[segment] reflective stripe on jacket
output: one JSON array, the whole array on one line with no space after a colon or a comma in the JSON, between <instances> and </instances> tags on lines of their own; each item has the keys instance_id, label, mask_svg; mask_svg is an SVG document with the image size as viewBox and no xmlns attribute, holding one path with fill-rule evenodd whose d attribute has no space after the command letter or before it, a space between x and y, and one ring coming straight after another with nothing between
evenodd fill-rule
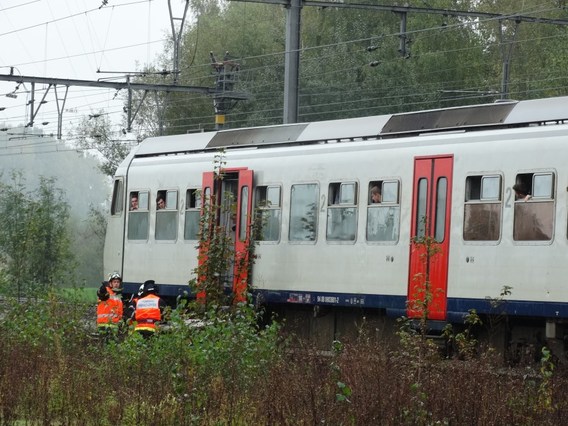
<instances>
[{"instance_id":1,"label":"reflective stripe on jacket","mask_svg":"<svg viewBox=\"0 0 568 426\"><path fill-rule=\"evenodd\" d=\"M161 319L161 313L159 305L160 299L157 295L149 294L144 297L137 300L136 302L135 319L136 323L135 330L140 331L144 330L149 331L156 331L157 324Z\"/></svg>"},{"instance_id":2,"label":"reflective stripe on jacket","mask_svg":"<svg viewBox=\"0 0 568 426\"><path fill-rule=\"evenodd\" d=\"M117 327L119 322L123 316L123 303L121 297L117 294L109 287L106 287L110 297L105 301L99 301L97 307L97 326L101 328L104 327Z\"/></svg>"}]
</instances>

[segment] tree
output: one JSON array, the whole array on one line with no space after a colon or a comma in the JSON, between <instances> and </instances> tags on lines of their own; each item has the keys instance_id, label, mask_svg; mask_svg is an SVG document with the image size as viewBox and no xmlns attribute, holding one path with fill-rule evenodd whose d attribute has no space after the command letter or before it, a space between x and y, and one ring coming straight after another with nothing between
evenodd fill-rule
<instances>
[{"instance_id":1,"label":"tree","mask_svg":"<svg viewBox=\"0 0 568 426\"><path fill-rule=\"evenodd\" d=\"M30 193L25 193L25 181L20 173L14 173L11 184L0 184L0 215L3 219L3 224L0 228L0 262L4 279L12 292L16 292L18 296L35 294L45 292L54 286L72 283L75 267L74 258L70 248L68 230L69 208L63 191L55 187L55 180L41 177L38 189Z\"/></svg>"},{"instance_id":2,"label":"tree","mask_svg":"<svg viewBox=\"0 0 568 426\"><path fill-rule=\"evenodd\" d=\"M102 111L83 118L76 130L74 135L77 147L86 150L94 150L98 152L101 163L99 168L103 174L113 177L117 168L130 151L131 147L128 143L118 138L113 137L113 133L111 127L111 123L107 114Z\"/></svg>"},{"instance_id":3,"label":"tree","mask_svg":"<svg viewBox=\"0 0 568 426\"><path fill-rule=\"evenodd\" d=\"M299 89L299 122L306 122L494 102L501 97L505 59L510 66L509 89L510 97L517 99L567 95L565 70L568 63L568 51L559 48L567 38L566 26L539 22L538 18L566 19L566 10L558 0L499 1L491 0L410 0L407 6L448 12L448 14L407 12L404 38L400 32L402 14L362 9L302 7ZM227 128L278 124L282 122L283 108L286 12L274 5L216 0L192 0L195 20L186 24L180 49L180 67L179 84L214 87L215 81L209 57L211 51L219 57L226 51L241 65L235 90L249 94L249 100L239 102L227 115ZM214 114L212 98L198 94L169 93L145 102L159 113L145 115L160 120L164 134L175 134L213 128ZM452 15L451 10L502 14L504 18ZM517 23L515 13L534 17L537 21ZM171 69L171 61L165 54L158 69ZM157 77L148 76L143 79L170 78L165 75ZM396 4L400 2L385 0L382 4Z\"/></svg>"}]
</instances>

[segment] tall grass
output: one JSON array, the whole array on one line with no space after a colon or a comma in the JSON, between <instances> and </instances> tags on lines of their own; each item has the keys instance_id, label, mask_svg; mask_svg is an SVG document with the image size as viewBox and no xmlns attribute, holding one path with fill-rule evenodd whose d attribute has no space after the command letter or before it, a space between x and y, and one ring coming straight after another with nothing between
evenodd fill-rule
<instances>
[{"instance_id":1,"label":"tall grass","mask_svg":"<svg viewBox=\"0 0 568 426\"><path fill-rule=\"evenodd\" d=\"M323 355L306 344L289 347L281 337L281 329L277 322L267 327L258 327L255 310L245 304L229 312L210 311L200 327L189 325L188 314L181 310L172 312L169 329L146 341L134 333L103 343L92 336L94 318L86 321L85 314L92 306L64 303L56 296L43 300L5 306L0 327L4 341L0 348L0 424L119 425L307 425L320 424L343 425L559 425L568 422L568 376L563 368L554 368L550 357L543 353L542 363L520 369L504 368L491 351L483 351L465 361L444 360L420 335L406 334L399 344L389 345L362 337L350 342L336 342L332 354Z\"/></svg>"}]
</instances>

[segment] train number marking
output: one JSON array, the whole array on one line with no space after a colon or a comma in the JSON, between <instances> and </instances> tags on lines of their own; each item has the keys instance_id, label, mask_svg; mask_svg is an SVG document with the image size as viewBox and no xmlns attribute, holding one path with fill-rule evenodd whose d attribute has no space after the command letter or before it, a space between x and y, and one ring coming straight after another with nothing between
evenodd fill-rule
<instances>
[{"instance_id":1,"label":"train number marking","mask_svg":"<svg viewBox=\"0 0 568 426\"><path fill-rule=\"evenodd\" d=\"M512 189L509 187L507 187L505 193L506 197L505 206L506 208L510 208L511 206L512 193Z\"/></svg>"}]
</instances>

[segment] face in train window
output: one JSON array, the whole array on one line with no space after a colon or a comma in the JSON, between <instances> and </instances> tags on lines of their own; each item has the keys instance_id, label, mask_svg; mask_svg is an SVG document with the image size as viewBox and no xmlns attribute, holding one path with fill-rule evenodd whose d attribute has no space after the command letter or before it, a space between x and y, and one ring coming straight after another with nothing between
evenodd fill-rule
<instances>
[{"instance_id":1,"label":"face in train window","mask_svg":"<svg viewBox=\"0 0 568 426\"><path fill-rule=\"evenodd\" d=\"M178 190L159 190L156 199L156 211L155 234L155 240L174 240L177 238L178 220Z\"/></svg>"},{"instance_id":2,"label":"face in train window","mask_svg":"<svg viewBox=\"0 0 568 426\"><path fill-rule=\"evenodd\" d=\"M149 191L131 191L129 195L128 233L128 240L148 240L148 235L149 213L148 209L149 203Z\"/></svg>"},{"instance_id":3,"label":"face in train window","mask_svg":"<svg viewBox=\"0 0 568 426\"><path fill-rule=\"evenodd\" d=\"M526 173L516 174L515 183L512 189L515 195L514 212L513 239L516 241L548 241L552 240L554 230L555 188L555 173L551 172L537 172L533 173Z\"/></svg>"},{"instance_id":4,"label":"face in train window","mask_svg":"<svg viewBox=\"0 0 568 426\"><path fill-rule=\"evenodd\" d=\"M329 184L328 193L327 226L326 231L326 237L328 241L355 241L357 230L357 218L358 214L357 201L357 189L358 187L356 182L338 182Z\"/></svg>"},{"instance_id":5,"label":"face in train window","mask_svg":"<svg viewBox=\"0 0 568 426\"><path fill-rule=\"evenodd\" d=\"M265 186L256 186L256 192L255 205L257 213L260 215L260 235L258 238L259 241L279 241L280 237L281 219L281 187L276 185L269 185Z\"/></svg>"},{"instance_id":6,"label":"face in train window","mask_svg":"<svg viewBox=\"0 0 568 426\"><path fill-rule=\"evenodd\" d=\"M177 210L177 198L178 190L161 190L157 192L156 203L156 210Z\"/></svg>"},{"instance_id":7,"label":"face in train window","mask_svg":"<svg viewBox=\"0 0 568 426\"><path fill-rule=\"evenodd\" d=\"M138 191L134 191L130 193L130 205L129 210L131 211L138 210L139 206L139 195Z\"/></svg>"},{"instance_id":8,"label":"face in train window","mask_svg":"<svg viewBox=\"0 0 568 426\"><path fill-rule=\"evenodd\" d=\"M501 229L502 205L502 177L499 175L475 175L466 177L465 188L465 197L464 214L463 237L465 241L499 241Z\"/></svg>"},{"instance_id":9,"label":"face in train window","mask_svg":"<svg viewBox=\"0 0 568 426\"><path fill-rule=\"evenodd\" d=\"M399 180L392 180L378 180L369 182L368 189L366 239L370 242L394 242L398 241L399 235L400 213L400 202L399 198L400 184Z\"/></svg>"},{"instance_id":10,"label":"face in train window","mask_svg":"<svg viewBox=\"0 0 568 426\"><path fill-rule=\"evenodd\" d=\"M202 191L198 188L191 188L186 191L185 208L184 237L185 240L198 240L199 229L202 200L201 197Z\"/></svg>"}]
</instances>

